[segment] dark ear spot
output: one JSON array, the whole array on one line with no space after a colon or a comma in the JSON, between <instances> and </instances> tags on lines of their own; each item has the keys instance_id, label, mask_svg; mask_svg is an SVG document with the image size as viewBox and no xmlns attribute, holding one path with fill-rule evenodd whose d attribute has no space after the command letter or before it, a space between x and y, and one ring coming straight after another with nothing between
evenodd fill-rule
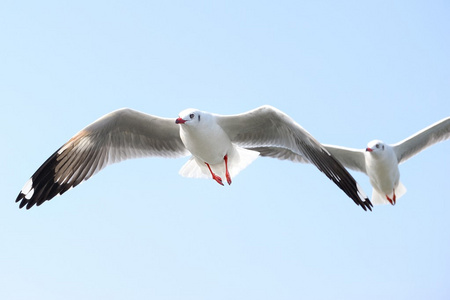
<instances>
[{"instance_id":1,"label":"dark ear spot","mask_svg":"<svg viewBox=\"0 0 450 300\"><path fill-rule=\"evenodd\" d=\"M198 114L198 120L200 123L200 114Z\"/></svg>"}]
</instances>

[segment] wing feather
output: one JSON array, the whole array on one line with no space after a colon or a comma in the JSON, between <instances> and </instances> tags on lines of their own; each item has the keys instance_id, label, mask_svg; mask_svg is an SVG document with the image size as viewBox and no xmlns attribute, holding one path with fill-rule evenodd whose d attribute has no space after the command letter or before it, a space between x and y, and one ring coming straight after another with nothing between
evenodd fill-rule
<instances>
[{"instance_id":1,"label":"wing feather","mask_svg":"<svg viewBox=\"0 0 450 300\"><path fill-rule=\"evenodd\" d=\"M342 163L344 167L367 174L365 163L364 150L331 145L323 145L332 155Z\"/></svg>"},{"instance_id":2,"label":"wing feather","mask_svg":"<svg viewBox=\"0 0 450 300\"><path fill-rule=\"evenodd\" d=\"M393 145L392 146L397 156L398 162L401 163L405 161L430 146L441 141L446 140L450 138L450 116L431 125L411 136Z\"/></svg>"},{"instance_id":3,"label":"wing feather","mask_svg":"<svg viewBox=\"0 0 450 300\"><path fill-rule=\"evenodd\" d=\"M175 119L163 118L150 115L126 108L109 113L97 120L83 129L73 137L44 162L39 169L35 172L19 194L16 200L21 208L25 206L29 209L34 205L39 205L45 202L86 180L110 164L133 158L157 156L164 157L181 157L189 154L179 136L179 127L175 123Z\"/></svg>"},{"instance_id":4,"label":"wing feather","mask_svg":"<svg viewBox=\"0 0 450 300\"><path fill-rule=\"evenodd\" d=\"M291 118L287 115L277 109L270 106L263 106L253 110L242 114L225 116L216 115L217 121L230 137L231 141L244 148L251 149L256 149L265 155L277 158L288 159L294 161L307 161L313 164L340 188L358 205L360 205L364 210L371 209L371 205L370 201L359 186L354 179L336 158L332 155L311 135ZM269 148L265 152L264 148Z\"/></svg>"}]
</instances>

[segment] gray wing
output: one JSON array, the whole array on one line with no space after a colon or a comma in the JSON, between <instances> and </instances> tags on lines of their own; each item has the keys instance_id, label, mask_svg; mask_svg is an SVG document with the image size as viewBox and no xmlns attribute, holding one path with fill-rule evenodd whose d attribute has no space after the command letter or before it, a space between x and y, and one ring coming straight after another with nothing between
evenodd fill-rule
<instances>
[{"instance_id":1,"label":"gray wing","mask_svg":"<svg viewBox=\"0 0 450 300\"><path fill-rule=\"evenodd\" d=\"M413 156L417 154L426 148L438 142L446 140L450 138L450 116L422 130L400 142L393 145L392 146L397 156L398 162L401 163L405 161Z\"/></svg>"},{"instance_id":2,"label":"gray wing","mask_svg":"<svg viewBox=\"0 0 450 300\"><path fill-rule=\"evenodd\" d=\"M367 174L365 163L364 149L357 149L338 146L324 144L323 146L336 158L347 168Z\"/></svg>"},{"instance_id":3,"label":"gray wing","mask_svg":"<svg viewBox=\"0 0 450 300\"><path fill-rule=\"evenodd\" d=\"M251 147L246 147L244 148L250 149L256 151L260 153L260 156L265 156L275 158L282 160L289 160L295 162L305 163L309 163L311 162L300 154L294 152L289 149L280 147L273 146L253 147L249 146Z\"/></svg>"},{"instance_id":4,"label":"gray wing","mask_svg":"<svg viewBox=\"0 0 450 300\"><path fill-rule=\"evenodd\" d=\"M242 114L227 116L222 116L216 115L218 124L226 131L232 142L244 148L260 151L263 156L267 156L295 161L307 161L313 164L340 188L358 205L360 205L364 210L371 209L372 204L354 179L342 165L339 161L334 158L327 150L304 129L286 114L270 106L263 106L254 110Z\"/></svg>"},{"instance_id":5,"label":"gray wing","mask_svg":"<svg viewBox=\"0 0 450 300\"><path fill-rule=\"evenodd\" d=\"M109 164L116 163L127 159L150 156L177 157L188 155L189 153L183 144L179 135L179 126L175 124L175 119L161 118L125 108L110 113L97 120L80 131L46 160L27 182L15 201L20 203L20 208L26 205L27 209L31 208L35 204L39 205L55 196L63 193L83 181L88 179Z\"/></svg>"}]
</instances>

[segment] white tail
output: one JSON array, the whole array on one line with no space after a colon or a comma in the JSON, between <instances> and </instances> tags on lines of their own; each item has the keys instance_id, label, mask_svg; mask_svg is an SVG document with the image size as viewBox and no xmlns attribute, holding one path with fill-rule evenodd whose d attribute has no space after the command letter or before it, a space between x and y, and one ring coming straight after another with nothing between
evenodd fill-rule
<instances>
[{"instance_id":1,"label":"white tail","mask_svg":"<svg viewBox=\"0 0 450 300\"><path fill-rule=\"evenodd\" d=\"M228 170L232 179L239 173L249 165L259 156L259 152L251 150L249 150L233 145L232 149L228 155ZM197 157L192 156L179 171L179 174L184 177L197 178L211 178L211 175L205 163L196 158ZM212 171L223 178L225 177L225 164L223 161L222 163L211 165Z\"/></svg>"},{"instance_id":2,"label":"white tail","mask_svg":"<svg viewBox=\"0 0 450 300\"><path fill-rule=\"evenodd\" d=\"M373 188L372 198L371 200L374 205L377 205L390 204L388 200L386 199L386 195L380 193L374 189ZM405 194L407 190L405 186L400 182L399 183L395 190L396 197L396 201ZM393 193L387 196L389 196L392 200L393 194Z\"/></svg>"}]
</instances>

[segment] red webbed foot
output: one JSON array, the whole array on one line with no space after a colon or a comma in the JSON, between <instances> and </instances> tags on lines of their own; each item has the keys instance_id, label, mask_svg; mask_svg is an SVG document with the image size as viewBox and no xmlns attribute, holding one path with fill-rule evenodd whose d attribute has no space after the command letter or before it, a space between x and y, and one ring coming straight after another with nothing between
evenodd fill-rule
<instances>
[{"instance_id":1,"label":"red webbed foot","mask_svg":"<svg viewBox=\"0 0 450 300\"><path fill-rule=\"evenodd\" d=\"M220 177L215 174L214 173L211 168L209 164L205 162L205 163L207 166L211 174L213 179L218 183L223 186L224 185L222 180L221 177Z\"/></svg>"},{"instance_id":2,"label":"red webbed foot","mask_svg":"<svg viewBox=\"0 0 450 300\"><path fill-rule=\"evenodd\" d=\"M393 195L392 199L387 195L386 194L386 198L390 203L391 205L395 205L396 203L396 199L395 190L393 191Z\"/></svg>"},{"instance_id":3,"label":"red webbed foot","mask_svg":"<svg viewBox=\"0 0 450 300\"><path fill-rule=\"evenodd\" d=\"M231 177L228 170L228 157L226 154L224 157L225 164L226 174L226 175L227 182L230 186L232 182Z\"/></svg>"}]
</instances>

